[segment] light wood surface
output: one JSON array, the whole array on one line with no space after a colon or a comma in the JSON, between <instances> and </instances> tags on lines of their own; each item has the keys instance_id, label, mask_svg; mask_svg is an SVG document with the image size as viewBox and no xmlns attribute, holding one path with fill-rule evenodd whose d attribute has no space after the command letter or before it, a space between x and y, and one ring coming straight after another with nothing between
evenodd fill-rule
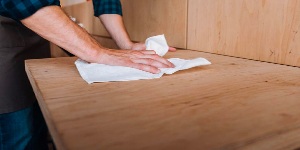
<instances>
[{"instance_id":1,"label":"light wood surface","mask_svg":"<svg viewBox=\"0 0 300 150\"><path fill-rule=\"evenodd\" d=\"M208 52L245 58L290 65L295 66L300 66L300 0L189 0L188 33L187 45L188 49L195 49Z\"/></svg>"},{"instance_id":2,"label":"light wood surface","mask_svg":"<svg viewBox=\"0 0 300 150\"><path fill-rule=\"evenodd\" d=\"M123 13L125 25L127 29L132 40L144 42L148 37L153 36L160 34L165 34L169 45L180 48L186 48L187 21L187 0L121 0L123 8Z\"/></svg>"},{"instance_id":3,"label":"light wood surface","mask_svg":"<svg viewBox=\"0 0 300 150\"><path fill-rule=\"evenodd\" d=\"M110 38L98 36L93 36L101 45L107 48L114 49L119 49L119 48L115 42Z\"/></svg>"},{"instance_id":4,"label":"light wood surface","mask_svg":"<svg viewBox=\"0 0 300 150\"><path fill-rule=\"evenodd\" d=\"M87 31L92 34L95 35L106 37L110 37L109 33L107 31L100 21L98 17L94 17L94 10L92 1L87 2L70 6L64 7L63 8L64 11L70 16L74 17L78 23L82 23Z\"/></svg>"},{"instance_id":5,"label":"light wood surface","mask_svg":"<svg viewBox=\"0 0 300 150\"><path fill-rule=\"evenodd\" d=\"M168 53L166 57L176 57L188 59L198 57L204 57L211 61L212 65L178 72L172 75L166 75L159 79L124 82L98 83L89 85L79 76L74 64L75 58L61 58L26 61L26 70L37 97L51 133L59 150L103 149L108 150L168 150L223 149L286 150L292 150L300 147L300 68L285 66L193 51L185 50L172 53Z\"/></svg>"},{"instance_id":6,"label":"light wood surface","mask_svg":"<svg viewBox=\"0 0 300 150\"><path fill-rule=\"evenodd\" d=\"M77 4L82 3L84 3L88 0L60 0L60 3L62 7L65 7Z\"/></svg>"}]
</instances>

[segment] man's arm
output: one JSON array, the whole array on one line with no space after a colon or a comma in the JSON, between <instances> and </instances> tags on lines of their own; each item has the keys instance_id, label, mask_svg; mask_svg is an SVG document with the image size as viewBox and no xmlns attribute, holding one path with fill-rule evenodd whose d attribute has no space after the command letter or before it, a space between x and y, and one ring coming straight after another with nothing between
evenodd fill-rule
<instances>
[{"instance_id":1,"label":"man's arm","mask_svg":"<svg viewBox=\"0 0 300 150\"><path fill-rule=\"evenodd\" d=\"M99 18L105 27L116 43L121 49L143 50L147 49L144 43L135 43L131 41L126 29L124 25L122 16L121 16L117 14L103 14L99 16ZM172 47L169 47L169 51L176 51L176 49Z\"/></svg>"},{"instance_id":2,"label":"man's arm","mask_svg":"<svg viewBox=\"0 0 300 150\"><path fill-rule=\"evenodd\" d=\"M91 62L111 65L115 65L131 67L154 73L158 73L160 68L172 67L175 66L165 59L160 57L156 55L154 51L145 51L123 50L114 50L108 49L103 47L83 29L70 20L68 16L62 11L60 7L56 6L48 6L40 9L32 15L20 21L23 23L23 24L43 37L48 40L69 51L84 60Z\"/></svg>"},{"instance_id":3,"label":"man's arm","mask_svg":"<svg viewBox=\"0 0 300 150\"><path fill-rule=\"evenodd\" d=\"M97 18L98 17L112 37L113 39L119 47L119 48L124 49L141 50L145 50L146 48L145 44L143 43L135 43L131 41L123 22L122 13L122 8L120 0L93 0L94 10L94 14ZM170 47L169 49L170 51L174 51L177 49Z\"/></svg>"}]
</instances>

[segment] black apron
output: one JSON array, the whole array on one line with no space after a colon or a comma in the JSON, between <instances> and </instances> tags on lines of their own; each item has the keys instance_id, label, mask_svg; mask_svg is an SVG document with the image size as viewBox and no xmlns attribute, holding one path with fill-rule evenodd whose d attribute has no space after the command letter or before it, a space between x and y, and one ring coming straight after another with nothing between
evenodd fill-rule
<instances>
[{"instance_id":1,"label":"black apron","mask_svg":"<svg viewBox=\"0 0 300 150\"><path fill-rule=\"evenodd\" d=\"M29 59L46 58L50 57L50 51L49 42L44 39L21 24L11 19L1 16L0 17L0 114L12 112L28 107L32 105L36 99L26 74L25 71L24 60Z\"/></svg>"}]
</instances>

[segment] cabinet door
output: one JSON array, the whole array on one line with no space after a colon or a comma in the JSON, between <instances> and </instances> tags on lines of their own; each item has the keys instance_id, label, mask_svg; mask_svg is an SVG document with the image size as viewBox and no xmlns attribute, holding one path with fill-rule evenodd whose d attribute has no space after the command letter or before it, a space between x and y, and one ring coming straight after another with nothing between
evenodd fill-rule
<instances>
[{"instance_id":1,"label":"cabinet door","mask_svg":"<svg viewBox=\"0 0 300 150\"><path fill-rule=\"evenodd\" d=\"M202 51L226 55L271 62L296 66L300 66L300 34L298 33L300 28L300 0L189 0L188 21L188 40L187 45L188 49L200 50Z\"/></svg>"}]
</instances>

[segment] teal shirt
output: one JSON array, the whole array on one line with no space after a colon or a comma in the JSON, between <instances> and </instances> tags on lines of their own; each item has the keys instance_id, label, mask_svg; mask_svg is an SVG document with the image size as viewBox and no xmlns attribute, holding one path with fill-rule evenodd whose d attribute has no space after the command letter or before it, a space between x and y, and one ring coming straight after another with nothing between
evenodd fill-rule
<instances>
[{"instance_id":1,"label":"teal shirt","mask_svg":"<svg viewBox=\"0 0 300 150\"><path fill-rule=\"evenodd\" d=\"M60 4L59 0L0 0L0 15L3 16L11 18L18 21L26 18L30 16L40 9L46 6L48 6L55 5L60 6ZM122 15L122 11L121 2L118 0L93 0L94 8L94 15L98 17L99 15L106 14L117 14Z\"/></svg>"}]
</instances>

